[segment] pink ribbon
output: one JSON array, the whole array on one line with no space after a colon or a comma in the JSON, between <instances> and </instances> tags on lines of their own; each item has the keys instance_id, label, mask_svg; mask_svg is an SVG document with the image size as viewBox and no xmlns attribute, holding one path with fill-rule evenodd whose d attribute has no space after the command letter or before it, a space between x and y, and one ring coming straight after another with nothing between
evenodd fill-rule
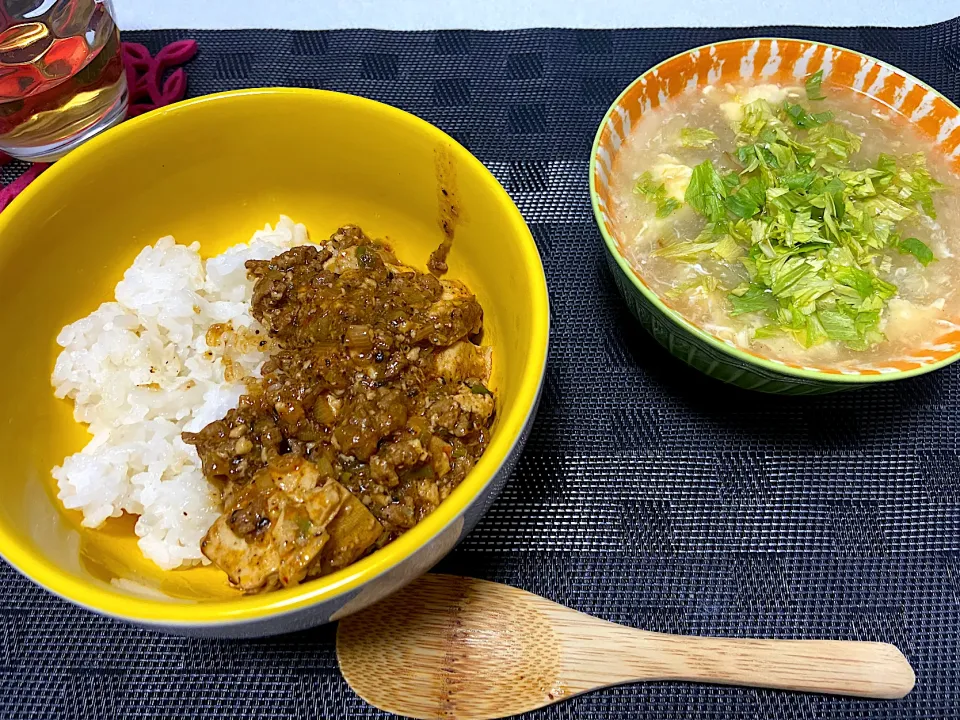
<instances>
[{"instance_id":1,"label":"pink ribbon","mask_svg":"<svg viewBox=\"0 0 960 720\"><path fill-rule=\"evenodd\" d=\"M146 47L137 43L123 42L121 51L128 87L128 108L126 117L131 118L157 108L180 101L185 97L187 89L187 77L182 65L191 60L197 53L197 42L189 39L175 42L162 48L155 56L151 56ZM22 175L0 190L0 212L26 187L50 165L36 162ZM0 151L0 168L13 158ZM172 69L168 77L163 77Z\"/></svg>"}]
</instances>

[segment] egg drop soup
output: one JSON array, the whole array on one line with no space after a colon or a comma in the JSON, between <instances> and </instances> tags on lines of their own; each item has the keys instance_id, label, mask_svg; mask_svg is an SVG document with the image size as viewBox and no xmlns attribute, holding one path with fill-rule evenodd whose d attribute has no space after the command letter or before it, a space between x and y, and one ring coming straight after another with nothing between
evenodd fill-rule
<instances>
[{"instance_id":1,"label":"egg drop soup","mask_svg":"<svg viewBox=\"0 0 960 720\"><path fill-rule=\"evenodd\" d=\"M827 87L818 73L795 87L772 85L711 86L685 94L644 115L618 152L611 183L614 219L624 256L644 282L668 305L697 327L739 348L782 362L840 370L879 369L955 328L951 322L960 316L960 299L954 287L960 275L960 181L906 118L870 99L843 88Z\"/></svg>"}]
</instances>

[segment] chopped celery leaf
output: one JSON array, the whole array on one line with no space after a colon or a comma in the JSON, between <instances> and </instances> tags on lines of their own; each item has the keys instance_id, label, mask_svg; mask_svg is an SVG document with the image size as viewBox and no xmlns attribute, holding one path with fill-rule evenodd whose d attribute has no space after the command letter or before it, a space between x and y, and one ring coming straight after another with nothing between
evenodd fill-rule
<instances>
[{"instance_id":1,"label":"chopped celery leaf","mask_svg":"<svg viewBox=\"0 0 960 720\"><path fill-rule=\"evenodd\" d=\"M657 204L656 217L661 219L667 217L680 207L681 203L673 197L667 197L657 200Z\"/></svg>"},{"instance_id":2,"label":"chopped celery leaf","mask_svg":"<svg viewBox=\"0 0 960 720\"><path fill-rule=\"evenodd\" d=\"M711 251L717 246L718 242L696 242L682 241L667 245L656 250L652 253L654 256L673 259L680 259L693 260L702 254Z\"/></svg>"},{"instance_id":3,"label":"chopped celery leaf","mask_svg":"<svg viewBox=\"0 0 960 720\"><path fill-rule=\"evenodd\" d=\"M777 307L777 302L773 295L768 289L752 283L742 294L729 293L728 298L733 307L731 315L738 315L747 313L767 311L775 311Z\"/></svg>"},{"instance_id":4,"label":"chopped celery leaf","mask_svg":"<svg viewBox=\"0 0 960 720\"><path fill-rule=\"evenodd\" d=\"M823 70L818 70L807 78L805 82L805 88L807 99L811 101L818 101L826 99L822 91Z\"/></svg>"},{"instance_id":5,"label":"chopped celery leaf","mask_svg":"<svg viewBox=\"0 0 960 720\"><path fill-rule=\"evenodd\" d=\"M898 248L901 253L913 255L922 265L926 266L935 259L933 253L927 245L915 237L910 237L900 242Z\"/></svg>"},{"instance_id":6,"label":"chopped celery leaf","mask_svg":"<svg viewBox=\"0 0 960 720\"><path fill-rule=\"evenodd\" d=\"M714 132L706 128L696 128L698 129L683 128L680 133L680 138L681 146L687 148L705 149L716 141L718 137Z\"/></svg>"},{"instance_id":7,"label":"chopped celery leaf","mask_svg":"<svg viewBox=\"0 0 960 720\"><path fill-rule=\"evenodd\" d=\"M685 194L685 201L697 212L712 222L717 222L726 217L723 202L727 195L727 187L711 161L706 160L694 168L692 175Z\"/></svg>"},{"instance_id":8,"label":"chopped celery leaf","mask_svg":"<svg viewBox=\"0 0 960 720\"><path fill-rule=\"evenodd\" d=\"M827 336L831 339L847 342L856 342L860 336L857 331L855 319L852 317L842 312L834 310L819 310L818 317Z\"/></svg>"},{"instance_id":9,"label":"chopped celery leaf","mask_svg":"<svg viewBox=\"0 0 960 720\"><path fill-rule=\"evenodd\" d=\"M742 248L733 237L729 235L725 235L718 241L716 245L711 251L714 255L729 263L745 253Z\"/></svg>"},{"instance_id":10,"label":"chopped celery leaf","mask_svg":"<svg viewBox=\"0 0 960 720\"><path fill-rule=\"evenodd\" d=\"M808 113L802 106L785 102L784 109L787 115L797 128L808 129L822 125L832 120L834 116L832 112L828 111L817 113Z\"/></svg>"},{"instance_id":11,"label":"chopped celery leaf","mask_svg":"<svg viewBox=\"0 0 960 720\"><path fill-rule=\"evenodd\" d=\"M718 280L714 277L710 275L700 275L694 280L682 284L666 293L669 298L676 298L694 295L702 290L706 293L714 292L719 286Z\"/></svg>"},{"instance_id":12,"label":"chopped celery leaf","mask_svg":"<svg viewBox=\"0 0 960 720\"><path fill-rule=\"evenodd\" d=\"M822 70L805 79L806 102L786 101L778 105L759 99L741 106L735 147L723 148L715 132L701 128L680 131L680 144L687 148L722 150L722 166L706 159L693 169L683 200L704 220L703 230L697 237L671 242L652 253L659 257L698 265L698 279L676 290L688 294L719 289L718 277L750 278L732 291L725 290L730 316L761 312L769 322L753 331L755 338L790 337L806 348L831 340L855 350L866 350L884 339L880 328L888 302L898 294L897 286L887 281L896 253L912 255L923 267L936 259L928 244L908 234L901 224L919 217L936 218L934 198L945 187L930 174L923 153L901 157L882 152L874 158L860 157L861 137L841 124L828 109L812 111L807 103L824 101ZM657 217L667 217L682 204L648 173L638 179L636 192L655 204ZM712 267L725 269L709 284L702 273Z\"/></svg>"},{"instance_id":13,"label":"chopped celery leaf","mask_svg":"<svg viewBox=\"0 0 960 720\"><path fill-rule=\"evenodd\" d=\"M659 196L666 194L666 189L664 183L655 183L650 172L644 172L638 179L635 185L635 192L649 199L655 199Z\"/></svg>"},{"instance_id":14,"label":"chopped celery leaf","mask_svg":"<svg viewBox=\"0 0 960 720\"><path fill-rule=\"evenodd\" d=\"M680 201L668 195L664 182L656 183L649 172L645 172L638 179L634 188L635 192L656 205L656 217L662 219L670 215L682 205Z\"/></svg>"},{"instance_id":15,"label":"chopped celery leaf","mask_svg":"<svg viewBox=\"0 0 960 720\"><path fill-rule=\"evenodd\" d=\"M739 218L748 219L759 213L764 204L766 196L766 188L762 179L758 176L750 178L746 183L741 186L732 194L725 198L725 206L731 213Z\"/></svg>"},{"instance_id":16,"label":"chopped celery leaf","mask_svg":"<svg viewBox=\"0 0 960 720\"><path fill-rule=\"evenodd\" d=\"M740 183L740 179L739 175L736 171L732 171L722 176L723 181L728 189L736 188Z\"/></svg>"}]
</instances>

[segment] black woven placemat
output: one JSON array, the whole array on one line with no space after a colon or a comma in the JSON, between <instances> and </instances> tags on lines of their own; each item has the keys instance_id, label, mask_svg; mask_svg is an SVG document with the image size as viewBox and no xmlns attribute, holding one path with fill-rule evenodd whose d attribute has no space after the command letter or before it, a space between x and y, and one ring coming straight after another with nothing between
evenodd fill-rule
<instances>
[{"instance_id":1,"label":"black woven placemat","mask_svg":"<svg viewBox=\"0 0 960 720\"><path fill-rule=\"evenodd\" d=\"M660 29L611 31L399 32L163 31L125 34L153 49L184 36L198 39L201 53L189 68L191 95L257 85L297 85L357 93L409 109L451 133L484 161L518 202L539 244L550 286L554 327L544 399L528 449L501 499L441 569L511 583L599 617L653 630L738 636L819 637L890 641L902 648L917 671L917 689L901 702L876 702L743 689L664 683L605 690L538 713L534 717L793 720L804 718L954 718L960 714L960 365L908 382L823 398L791 399L750 394L704 378L671 359L628 315L605 268L588 198L587 163L593 133L609 103L627 83L658 60L705 42L752 35L804 37L852 47L898 65L960 102L960 19L921 29L762 28L727 30ZM304 718L381 717L352 694L337 671L331 627L264 641L222 642L168 637L114 623L60 602L0 564L0 716L22 718Z\"/></svg>"}]
</instances>

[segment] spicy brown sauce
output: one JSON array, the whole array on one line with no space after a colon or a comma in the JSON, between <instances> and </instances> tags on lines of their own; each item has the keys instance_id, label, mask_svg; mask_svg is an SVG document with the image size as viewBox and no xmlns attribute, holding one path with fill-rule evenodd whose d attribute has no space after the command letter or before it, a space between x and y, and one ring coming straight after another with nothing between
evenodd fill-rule
<instances>
[{"instance_id":1,"label":"spicy brown sauce","mask_svg":"<svg viewBox=\"0 0 960 720\"><path fill-rule=\"evenodd\" d=\"M289 584L342 567L371 549L393 540L431 513L462 481L485 449L496 406L489 388L490 352L471 341L482 328L482 308L466 286L401 265L386 244L367 238L358 227L344 227L322 246L298 246L268 261L247 261L248 276L255 281L251 313L267 329L266 348L272 351L258 378L251 378L238 407L197 433L183 433L184 441L196 447L206 477L221 487L225 514L213 525L203 545L204 554L227 572L234 583L249 591Z\"/></svg>"}]
</instances>

